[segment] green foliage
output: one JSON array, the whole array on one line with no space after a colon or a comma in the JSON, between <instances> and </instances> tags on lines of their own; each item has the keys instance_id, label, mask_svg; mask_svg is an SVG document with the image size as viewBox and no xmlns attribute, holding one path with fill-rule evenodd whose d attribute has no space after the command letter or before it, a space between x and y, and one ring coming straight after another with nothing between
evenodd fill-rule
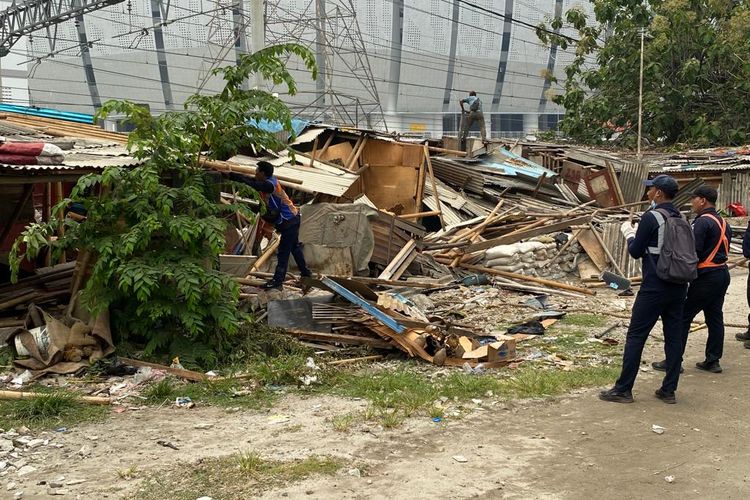
<instances>
[{"instance_id":1,"label":"green foliage","mask_svg":"<svg viewBox=\"0 0 750 500\"><path fill-rule=\"evenodd\" d=\"M67 198L54 207L54 215L76 201L88 211L85 222L65 221L65 236L48 244L47 236L57 232L57 217L47 224L31 224L16 241L9 256L15 278L22 259L34 259L48 245L55 252L75 250L92 256L93 268L82 295L85 304L95 313L109 309L118 341L135 341L145 343L144 356L157 353L178 354L192 364L213 365L230 346L230 337L236 333L242 316L237 307L239 288L232 278L218 271L218 257L225 245L226 219L238 210L250 219L254 215L243 206L220 204L215 180L201 165L202 158L226 159L242 148L282 148L275 136L253 125L265 119L277 121L292 134L290 111L280 99L265 91L243 89L249 76L258 72L265 80L286 85L288 94L296 93L295 83L283 64L287 56L298 55L315 76L314 55L306 48L293 44L283 44L242 56L237 66L216 69L226 82L222 92L213 96L194 95L187 100L184 111L152 116L148 109L129 101L108 101L98 113L99 118L122 113L135 128L127 140L130 151L144 163L134 168L108 167L103 172L82 177ZM235 187L244 197L257 197L257 193L242 184Z\"/></svg>"},{"instance_id":2,"label":"green foliage","mask_svg":"<svg viewBox=\"0 0 750 500\"><path fill-rule=\"evenodd\" d=\"M643 136L649 143L667 145L685 143L699 146L744 144L750 128L750 102L746 99L750 88L750 2L746 0L656 0L649 2L630 0L593 0L595 19L588 19L579 6L570 9L560 18L553 19L549 26L542 24L536 32L542 41L565 49L575 43L575 59L566 69L562 92L552 100L567 109L560 129L573 139L585 143L597 143L612 137L616 130L621 130L624 143L632 147L637 133L641 28L647 29L644 53L643 113ZM577 42L544 30L564 27L575 29Z\"/></svg>"}]
</instances>

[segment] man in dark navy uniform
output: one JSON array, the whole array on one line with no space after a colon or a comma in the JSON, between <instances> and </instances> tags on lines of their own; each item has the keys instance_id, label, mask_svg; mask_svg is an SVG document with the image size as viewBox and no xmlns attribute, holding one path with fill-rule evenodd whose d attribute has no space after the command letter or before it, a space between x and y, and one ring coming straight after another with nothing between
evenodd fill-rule
<instances>
[{"instance_id":1,"label":"man in dark navy uniform","mask_svg":"<svg viewBox=\"0 0 750 500\"><path fill-rule=\"evenodd\" d=\"M621 230L628 243L628 251L632 257L642 259L643 281L634 303L623 355L623 364L621 373L613 388L601 392L599 397L606 402L633 403L632 391L639 368L643 349L650 332L660 317L663 323L667 371L660 388L656 390L656 397L667 403L676 403L675 392L678 384L682 350L682 313L688 285L672 283L661 279L656 272L663 233L660 229L665 224L665 217L681 217L680 213L671 202L678 190L677 182L670 176L660 175L651 180L643 181L648 188L647 196L656 206L642 215L640 223L634 227L628 222L623 223Z\"/></svg>"},{"instance_id":2,"label":"man in dark navy uniform","mask_svg":"<svg viewBox=\"0 0 750 500\"><path fill-rule=\"evenodd\" d=\"M748 259L750 259L750 221L743 237L743 256ZM744 341L744 347L750 349L750 327L748 325L748 330L742 333L736 334L735 338L740 341ZM750 308L750 276L747 282L747 303ZM748 314L748 322L750 326L750 313Z\"/></svg>"},{"instance_id":3,"label":"man in dark navy uniform","mask_svg":"<svg viewBox=\"0 0 750 500\"><path fill-rule=\"evenodd\" d=\"M708 338L705 350L705 360L695 364L699 369L715 373L721 373L722 369L719 362L722 356L725 330L723 316L723 303L730 281L730 276L727 264L730 243L732 235L731 227L719 215L715 206L718 195L716 189L708 186L702 186L693 193L691 204L696 217L692 224L698 259L698 277L689 286L683 313L683 354L692 321L699 312L703 311L708 331ZM654 369L664 371L666 367L666 361L652 363Z\"/></svg>"}]
</instances>

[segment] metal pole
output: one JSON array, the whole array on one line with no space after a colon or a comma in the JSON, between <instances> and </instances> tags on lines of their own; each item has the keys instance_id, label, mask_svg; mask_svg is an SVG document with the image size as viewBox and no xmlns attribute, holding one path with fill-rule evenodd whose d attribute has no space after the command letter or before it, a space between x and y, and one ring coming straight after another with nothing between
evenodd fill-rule
<instances>
[{"instance_id":1,"label":"metal pole","mask_svg":"<svg viewBox=\"0 0 750 500\"><path fill-rule=\"evenodd\" d=\"M251 0L250 10L251 22L251 48L253 52L257 52L265 47L265 0ZM259 89L263 83L263 81L260 75L256 73L256 85Z\"/></svg>"},{"instance_id":2,"label":"metal pole","mask_svg":"<svg viewBox=\"0 0 750 500\"><path fill-rule=\"evenodd\" d=\"M641 144L642 138L642 125L643 103L643 86L644 64L644 50L645 28L641 28L640 68L639 85L639 98L638 121L637 155L638 161L642 160Z\"/></svg>"}]
</instances>

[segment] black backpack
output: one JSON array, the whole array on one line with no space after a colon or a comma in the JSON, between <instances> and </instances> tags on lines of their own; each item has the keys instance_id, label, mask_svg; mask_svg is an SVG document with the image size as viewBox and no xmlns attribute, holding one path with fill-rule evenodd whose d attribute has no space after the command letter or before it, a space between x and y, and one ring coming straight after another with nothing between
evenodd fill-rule
<instances>
[{"instance_id":1,"label":"black backpack","mask_svg":"<svg viewBox=\"0 0 750 500\"><path fill-rule=\"evenodd\" d=\"M686 284L697 278L697 265L699 261L696 252L694 234L691 226L682 216L674 217L667 211L663 209L657 209L652 211L658 223L658 246L647 248L648 255L659 255L659 259L656 265L656 273L659 278L665 281L678 284Z\"/></svg>"}]
</instances>

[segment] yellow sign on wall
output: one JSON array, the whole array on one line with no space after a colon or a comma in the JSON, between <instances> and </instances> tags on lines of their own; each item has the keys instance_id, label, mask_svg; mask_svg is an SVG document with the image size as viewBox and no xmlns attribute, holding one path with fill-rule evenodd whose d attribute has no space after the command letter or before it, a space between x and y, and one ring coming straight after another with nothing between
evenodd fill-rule
<instances>
[{"instance_id":1,"label":"yellow sign on wall","mask_svg":"<svg viewBox=\"0 0 750 500\"><path fill-rule=\"evenodd\" d=\"M423 123L410 123L409 126L409 131L412 132L424 133L427 129L427 125Z\"/></svg>"}]
</instances>

